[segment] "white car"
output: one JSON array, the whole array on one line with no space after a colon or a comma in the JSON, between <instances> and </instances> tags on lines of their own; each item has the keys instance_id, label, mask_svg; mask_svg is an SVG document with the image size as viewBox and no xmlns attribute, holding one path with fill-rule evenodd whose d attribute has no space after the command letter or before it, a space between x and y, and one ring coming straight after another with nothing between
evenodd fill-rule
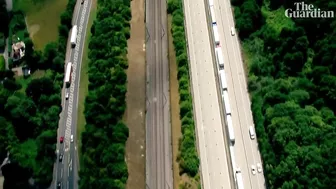
<instances>
[{"instance_id":1,"label":"white car","mask_svg":"<svg viewBox=\"0 0 336 189\"><path fill-rule=\"evenodd\" d=\"M71 135L71 142L73 142L73 135Z\"/></svg>"},{"instance_id":2,"label":"white car","mask_svg":"<svg viewBox=\"0 0 336 189\"><path fill-rule=\"evenodd\" d=\"M262 167L260 163L257 163L257 170L260 174L262 171Z\"/></svg>"},{"instance_id":3,"label":"white car","mask_svg":"<svg viewBox=\"0 0 336 189\"><path fill-rule=\"evenodd\" d=\"M254 140L255 138L255 132L253 126L250 126L249 131L250 136L251 140Z\"/></svg>"},{"instance_id":4,"label":"white car","mask_svg":"<svg viewBox=\"0 0 336 189\"><path fill-rule=\"evenodd\" d=\"M68 91L65 96L66 100L68 100L69 96L69 95Z\"/></svg>"},{"instance_id":5,"label":"white car","mask_svg":"<svg viewBox=\"0 0 336 189\"><path fill-rule=\"evenodd\" d=\"M255 175L256 173L256 168L253 164L251 167L252 174Z\"/></svg>"},{"instance_id":6,"label":"white car","mask_svg":"<svg viewBox=\"0 0 336 189\"><path fill-rule=\"evenodd\" d=\"M234 27L231 27L231 35L234 36L235 34Z\"/></svg>"}]
</instances>

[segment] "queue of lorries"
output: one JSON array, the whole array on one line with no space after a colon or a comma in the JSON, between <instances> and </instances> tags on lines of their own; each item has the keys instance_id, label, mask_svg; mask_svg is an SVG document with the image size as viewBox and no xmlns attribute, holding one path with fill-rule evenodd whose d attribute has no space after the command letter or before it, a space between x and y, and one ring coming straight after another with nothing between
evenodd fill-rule
<instances>
[{"instance_id":1,"label":"queue of lorries","mask_svg":"<svg viewBox=\"0 0 336 189\"><path fill-rule=\"evenodd\" d=\"M66 88L69 88L71 84L72 68L72 63L70 62L69 61L66 65L64 81ZM76 46L77 34L77 25L75 25L72 27L70 39L71 48L74 48ZM66 89L65 92L65 98L67 101L69 97L69 93Z\"/></svg>"},{"instance_id":2,"label":"queue of lorries","mask_svg":"<svg viewBox=\"0 0 336 189\"><path fill-rule=\"evenodd\" d=\"M231 110L228 92L228 89L226 77L224 69L224 58L222 52L219 36L218 28L216 19L215 14L215 9L213 0L208 0L209 6L209 12L211 19L211 23L215 48L215 55L216 61L218 65L219 70L218 74L219 78L219 82L221 87L221 91L224 107L223 107L225 114L227 124L226 124L230 141L230 147L234 147L235 142L235 138L231 114ZM235 174L236 189L244 189L242 176L241 169L235 165L234 160L234 151L230 149L230 153L232 161L232 166L234 170ZM252 174L256 174L256 169L259 173L262 172L261 163L257 163L257 169L253 164L251 167ZM255 132L253 126L249 126L249 133L250 137L253 141L255 138ZM231 36L235 36L235 30L233 26L230 29Z\"/></svg>"}]
</instances>

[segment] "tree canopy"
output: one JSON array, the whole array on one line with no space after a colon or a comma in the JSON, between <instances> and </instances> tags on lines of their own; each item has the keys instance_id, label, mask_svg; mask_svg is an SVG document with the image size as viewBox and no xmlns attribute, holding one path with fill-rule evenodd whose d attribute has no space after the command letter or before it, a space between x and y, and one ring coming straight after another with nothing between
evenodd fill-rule
<instances>
[{"instance_id":1,"label":"tree canopy","mask_svg":"<svg viewBox=\"0 0 336 189\"><path fill-rule=\"evenodd\" d=\"M292 19L285 17L284 10L294 6L294 1L258 1L252 0L244 1L234 0L236 26L243 44L244 50L248 55L246 61L249 73L248 87L252 97L252 110L258 138L259 146L264 163L264 171L268 188L274 189L315 188L321 189L334 188L336 184L336 172L334 168L336 164L336 145L335 89L336 85L335 74L335 61L336 23L335 19ZM334 4L323 1L304 1L324 10L331 10L336 11ZM244 24L251 23L251 18L258 19L253 21L253 27Z\"/></svg>"},{"instance_id":2,"label":"tree canopy","mask_svg":"<svg viewBox=\"0 0 336 189\"><path fill-rule=\"evenodd\" d=\"M125 98L127 77L125 70L128 67L126 55L127 51L127 40L129 37L129 22L131 18L130 7L129 1L115 0L110 1L98 1L99 8L96 19L91 29L92 34L89 45L89 70L88 74L89 80L89 91L85 101L85 110L84 112L86 121L85 130L82 134L82 158L83 165L81 165L79 187L82 189L104 189L108 188L115 189L124 189L128 176L127 166L125 160L125 143L129 134L128 129L122 121L122 117L124 113L126 106Z\"/></svg>"}]
</instances>

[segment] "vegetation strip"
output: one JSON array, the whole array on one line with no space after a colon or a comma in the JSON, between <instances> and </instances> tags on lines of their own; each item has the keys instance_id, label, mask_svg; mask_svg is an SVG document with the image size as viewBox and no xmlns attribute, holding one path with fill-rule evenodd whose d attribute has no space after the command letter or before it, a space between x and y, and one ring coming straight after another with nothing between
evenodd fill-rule
<instances>
[{"instance_id":1,"label":"vegetation strip","mask_svg":"<svg viewBox=\"0 0 336 189\"><path fill-rule=\"evenodd\" d=\"M128 172L125 160L125 143L129 134L128 127L121 121L126 108L126 104L125 100L127 75L125 71L128 67L127 56L127 40L130 36L130 24L129 22L131 18L130 1L114 0L98 0L98 7L97 16L91 29L92 34L89 45L89 67L88 76L89 80L88 95L85 101L85 117L86 121L85 130L82 134L82 164L80 174L79 188L84 189L91 189L124 188L128 177Z\"/></svg>"},{"instance_id":2,"label":"vegetation strip","mask_svg":"<svg viewBox=\"0 0 336 189\"><path fill-rule=\"evenodd\" d=\"M180 95L180 116L182 128L182 137L180 143L180 154L178 158L180 165L180 173L181 175L185 173L189 176L197 180L199 178L194 178L198 175L199 169L199 160L196 148L195 129L193 117L192 101L192 97L190 91L189 70L187 54L186 45L186 41L184 27L184 18L181 0L168 0L168 13L172 15L172 26L173 42L175 49L178 68L179 91Z\"/></svg>"}]
</instances>

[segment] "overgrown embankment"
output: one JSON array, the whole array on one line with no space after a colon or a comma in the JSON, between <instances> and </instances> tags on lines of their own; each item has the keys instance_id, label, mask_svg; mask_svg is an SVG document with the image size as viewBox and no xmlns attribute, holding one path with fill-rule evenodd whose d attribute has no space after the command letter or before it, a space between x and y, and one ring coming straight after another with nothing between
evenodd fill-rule
<instances>
[{"instance_id":1,"label":"overgrown embankment","mask_svg":"<svg viewBox=\"0 0 336 189\"><path fill-rule=\"evenodd\" d=\"M179 82L180 104L180 112L181 126L182 136L180 140L180 148L179 146L180 153L177 160L180 165L180 175L185 174L194 179L198 181L199 179L199 160L196 148L195 127L193 116L193 111L191 91L190 84L189 69L187 53L186 44L186 39L184 27L184 20L183 9L181 0L169 0L168 3L168 13L172 15L172 27L173 43L175 48L176 56L176 63L178 67L178 72L177 74ZM180 187L188 187L183 185Z\"/></svg>"}]
</instances>

